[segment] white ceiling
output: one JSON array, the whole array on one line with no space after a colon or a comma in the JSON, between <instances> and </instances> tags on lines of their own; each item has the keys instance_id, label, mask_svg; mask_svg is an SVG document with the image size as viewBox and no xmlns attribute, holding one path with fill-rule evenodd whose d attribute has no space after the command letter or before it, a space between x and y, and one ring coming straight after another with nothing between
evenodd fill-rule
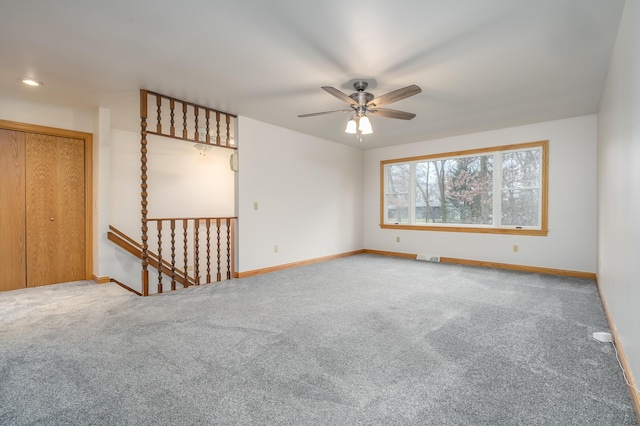
<instances>
[{"instance_id":1,"label":"white ceiling","mask_svg":"<svg viewBox=\"0 0 640 426\"><path fill-rule=\"evenodd\" d=\"M139 131L138 89L143 88L340 143L361 147L365 149L588 114L596 113L625 0L374 0L362 1L322 0L313 2L302 0L55 0L0 0L0 96L82 108L111 107L113 127ZM418 114L412 121L372 117L375 134L365 136L362 142L342 131L349 116L341 113L300 119L297 114L343 109L346 105L319 88L326 85L351 93L353 80L364 79L370 83L368 90L377 96L411 84L418 84L424 92L387 107ZM26 75L44 81L41 88L27 88L17 80Z\"/></svg>"}]
</instances>

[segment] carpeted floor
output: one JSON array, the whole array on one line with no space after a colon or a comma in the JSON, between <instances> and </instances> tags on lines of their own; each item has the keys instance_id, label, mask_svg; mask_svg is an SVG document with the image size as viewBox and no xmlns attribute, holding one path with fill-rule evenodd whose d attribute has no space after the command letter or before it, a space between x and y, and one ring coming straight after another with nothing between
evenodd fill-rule
<instances>
[{"instance_id":1,"label":"carpeted floor","mask_svg":"<svg viewBox=\"0 0 640 426\"><path fill-rule=\"evenodd\" d=\"M608 330L595 283L589 280L423 262L370 255L359 255L313 265L146 298L136 296L113 284L73 283L0 293L0 424L229 425L635 425L636 420L612 346L592 339L592 332Z\"/></svg>"}]
</instances>

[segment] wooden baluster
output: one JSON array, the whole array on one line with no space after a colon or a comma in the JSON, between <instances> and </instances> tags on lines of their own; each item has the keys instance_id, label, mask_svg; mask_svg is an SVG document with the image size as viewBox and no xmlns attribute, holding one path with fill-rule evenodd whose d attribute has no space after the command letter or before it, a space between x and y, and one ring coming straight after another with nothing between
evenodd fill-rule
<instances>
[{"instance_id":1,"label":"wooden baluster","mask_svg":"<svg viewBox=\"0 0 640 426\"><path fill-rule=\"evenodd\" d=\"M198 124L199 108L198 106L194 106L194 111L195 129L194 140L199 143L200 139Z\"/></svg>"},{"instance_id":2,"label":"wooden baluster","mask_svg":"<svg viewBox=\"0 0 640 426\"><path fill-rule=\"evenodd\" d=\"M194 249L195 247L194 254L194 277L195 285L200 285L199 266L199 220L197 217L194 221Z\"/></svg>"},{"instance_id":3,"label":"wooden baluster","mask_svg":"<svg viewBox=\"0 0 640 426\"><path fill-rule=\"evenodd\" d=\"M225 146L230 146L230 117L227 113L226 115L226 139Z\"/></svg>"},{"instance_id":4,"label":"wooden baluster","mask_svg":"<svg viewBox=\"0 0 640 426\"><path fill-rule=\"evenodd\" d=\"M170 223L171 233L171 284L171 290L176 290L176 278L175 255L175 220L171 219Z\"/></svg>"},{"instance_id":5,"label":"wooden baluster","mask_svg":"<svg viewBox=\"0 0 640 426\"><path fill-rule=\"evenodd\" d=\"M221 281L221 248L220 227L221 225L220 218L216 218L217 234L217 282Z\"/></svg>"},{"instance_id":6,"label":"wooden baluster","mask_svg":"<svg viewBox=\"0 0 640 426\"><path fill-rule=\"evenodd\" d=\"M234 277L235 261L235 229L235 225L236 221L233 217L231 220L231 245L230 249L231 255L231 262L230 260L231 269L229 274L232 278Z\"/></svg>"},{"instance_id":7,"label":"wooden baluster","mask_svg":"<svg viewBox=\"0 0 640 426\"><path fill-rule=\"evenodd\" d=\"M162 220L157 220L158 243L158 281L158 293L163 293L162 274Z\"/></svg>"},{"instance_id":8,"label":"wooden baluster","mask_svg":"<svg viewBox=\"0 0 640 426\"><path fill-rule=\"evenodd\" d=\"M210 110L208 109L206 109L206 143L209 144L211 143L210 136Z\"/></svg>"},{"instance_id":9,"label":"wooden baluster","mask_svg":"<svg viewBox=\"0 0 640 426\"><path fill-rule=\"evenodd\" d=\"M188 287L189 283L188 276L188 229L187 231L188 225L188 220L184 218L183 223L183 231L184 253L184 276L185 278L184 287Z\"/></svg>"},{"instance_id":10,"label":"wooden baluster","mask_svg":"<svg viewBox=\"0 0 640 426\"><path fill-rule=\"evenodd\" d=\"M188 138L187 123L187 104L183 102L182 101L183 111L183 138L186 139Z\"/></svg>"},{"instance_id":11,"label":"wooden baluster","mask_svg":"<svg viewBox=\"0 0 640 426\"><path fill-rule=\"evenodd\" d=\"M161 122L162 120L161 107L162 103L162 99L160 95L156 95L157 115L157 128L156 132L159 134L162 134L162 126Z\"/></svg>"},{"instance_id":12,"label":"wooden baluster","mask_svg":"<svg viewBox=\"0 0 640 426\"><path fill-rule=\"evenodd\" d=\"M170 136L175 137L175 103L174 99L170 99Z\"/></svg>"},{"instance_id":13,"label":"wooden baluster","mask_svg":"<svg viewBox=\"0 0 640 426\"><path fill-rule=\"evenodd\" d=\"M227 233L227 279L231 279L231 251L230 253L231 246L231 242L230 233L231 229L230 224L230 219L228 218L226 219Z\"/></svg>"},{"instance_id":14,"label":"wooden baluster","mask_svg":"<svg viewBox=\"0 0 640 426\"><path fill-rule=\"evenodd\" d=\"M207 217L206 222L206 242L207 254L206 258L207 262L207 273L206 277L207 283L211 283L211 264L210 253L211 249L210 244L210 227L211 219Z\"/></svg>"},{"instance_id":15,"label":"wooden baluster","mask_svg":"<svg viewBox=\"0 0 640 426\"><path fill-rule=\"evenodd\" d=\"M146 90L141 90L140 108L141 118L141 207L141 237L142 243L141 254L142 272L141 270L142 290L142 296L148 296L149 292L148 267L148 237L147 216L148 212L147 207L147 132L147 101L148 95Z\"/></svg>"},{"instance_id":16,"label":"wooden baluster","mask_svg":"<svg viewBox=\"0 0 640 426\"><path fill-rule=\"evenodd\" d=\"M221 140L220 135L220 112L217 112L216 110L216 144L219 145L220 145Z\"/></svg>"}]
</instances>

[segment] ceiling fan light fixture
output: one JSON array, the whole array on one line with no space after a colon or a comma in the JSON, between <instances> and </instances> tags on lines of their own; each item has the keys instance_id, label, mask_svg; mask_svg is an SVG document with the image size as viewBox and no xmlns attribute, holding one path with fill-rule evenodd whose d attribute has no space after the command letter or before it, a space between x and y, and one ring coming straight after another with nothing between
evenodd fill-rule
<instances>
[{"instance_id":1,"label":"ceiling fan light fixture","mask_svg":"<svg viewBox=\"0 0 640 426\"><path fill-rule=\"evenodd\" d=\"M357 131L357 124L354 118L351 118L347 123L345 130L345 132L351 134L355 134Z\"/></svg>"},{"instance_id":2,"label":"ceiling fan light fixture","mask_svg":"<svg viewBox=\"0 0 640 426\"><path fill-rule=\"evenodd\" d=\"M204 143L196 143L195 145L194 143L194 148L198 150L200 153L200 155L204 155L213 148L213 145Z\"/></svg>"},{"instance_id":3,"label":"ceiling fan light fixture","mask_svg":"<svg viewBox=\"0 0 640 426\"><path fill-rule=\"evenodd\" d=\"M373 130L369 119L366 115L362 115L364 116L360 117L359 124L359 130L361 134L369 134L373 133Z\"/></svg>"}]
</instances>

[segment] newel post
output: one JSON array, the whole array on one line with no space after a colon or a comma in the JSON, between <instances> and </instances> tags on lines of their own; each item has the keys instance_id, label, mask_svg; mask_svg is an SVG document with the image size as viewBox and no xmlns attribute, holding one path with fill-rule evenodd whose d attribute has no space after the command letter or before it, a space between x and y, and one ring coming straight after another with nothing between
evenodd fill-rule
<instances>
[{"instance_id":1,"label":"newel post","mask_svg":"<svg viewBox=\"0 0 640 426\"><path fill-rule=\"evenodd\" d=\"M142 248L141 252L142 270L141 274L142 284L142 296L149 296L148 253L148 237L147 214L148 214L147 205L147 150L147 90L140 90L140 97L141 131L141 220L141 232Z\"/></svg>"}]
</instances>

